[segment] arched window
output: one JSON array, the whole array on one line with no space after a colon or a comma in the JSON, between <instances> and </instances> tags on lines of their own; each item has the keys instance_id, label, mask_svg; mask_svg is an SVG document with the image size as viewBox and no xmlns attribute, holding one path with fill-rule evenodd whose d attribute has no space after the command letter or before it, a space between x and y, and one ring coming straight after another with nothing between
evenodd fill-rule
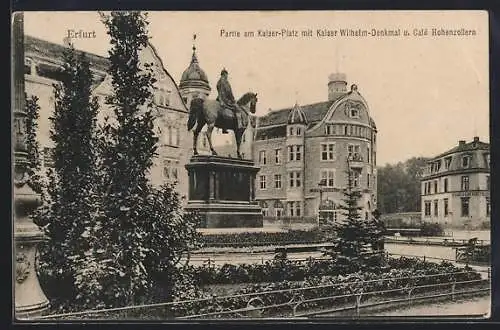
<instances>
[{"instance_id":1,"label":"arched window","mask_svg":"<svg viewBox=\"0 0 500 330\"><path fill-rule=\"evenodd\" d=\"M263 216L268 216L268 210L269 212L268 203L266 201L262 201L261 200L260 205L262 209L262 212Z\"/></svg>"},{"instance_id":2,"label":"arched window","mask_svg":"<svg viewBox=\"0 0 500 330\"><path fill-rule=\"evenodd\" d=\"M278 200L274 202L274 209L275 215L276 217L280 217L284 215L284 207L282 202Z\"/></svg>"}]
</instances>

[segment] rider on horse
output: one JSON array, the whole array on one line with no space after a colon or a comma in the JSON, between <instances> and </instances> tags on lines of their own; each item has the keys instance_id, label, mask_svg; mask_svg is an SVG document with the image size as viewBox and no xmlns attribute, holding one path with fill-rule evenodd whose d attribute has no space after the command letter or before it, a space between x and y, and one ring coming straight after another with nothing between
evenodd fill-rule
<instances>
[{"instance_id":1,"label":"rider on horse","mask_svg":"<svg viewBox=\"0 0 500 330\"><path fill-rule=\"evenodd\" d=\"M234 119L234 127L238 129L239 125L237 115L237 105L235 101L234 95L233 95L231 86L228 80L228 72L225 68L221 72L221 77L217 83L217 87L218 95L217 100L222 108L230 109L233 113ZM228 134L227 128L223 128L223 134Z\"/></svg>"}]
</instances>

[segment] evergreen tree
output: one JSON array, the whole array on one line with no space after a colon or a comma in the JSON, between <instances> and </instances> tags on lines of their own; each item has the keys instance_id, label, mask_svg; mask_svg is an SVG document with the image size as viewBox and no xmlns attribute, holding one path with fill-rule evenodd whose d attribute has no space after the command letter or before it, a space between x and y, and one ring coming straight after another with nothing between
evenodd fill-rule
<instances>
[{"instance_id":1,"label":"evergreen tree","mask_svg":"<svg viewBox=\"0 0 500 330\"><path fill-rule=\"evenodd\" d=\"M28 164L27 168L29 176L28 184L34 191L40 194L42 193L42 180L40 175L41 165L39 150L39 144L37 138L38 123L40 107L38 104L38 97L32 96L26 99L26 108L27 118L26 122L27 128L27 132L26 141Z\"/></svg>"},{"instance_id":2,"label":"evergreen tree","mask_svg":"<svg viewBox=\"0 0 500 330\"><path fill-rule=\"evenodd\" d=\"M50 183L47 190L49 197L38 213L38 218L42 218L49 241L41 259L53 284L48 289L53 296L62 296L71 302L76 296L75 279L81 265L79 261L90 246L86 233L94 224L98 207L98 198L95 187L97 181L95 167L96 162L95 145L95 130L98 107L97 99L91 97L92 76L88 60L82 52L79 56L72 46L65 50L60 83L55 85L55 107L53 116L50 120L52 124L50 135L54 143L54 168L48 173Z\"/></svg>"},{"instance_id":3,"label":"evergreen tree","mask_svg":"<svg viewBox=\"0 0 500 330\"><path fill-rule=\"evenodd\" d=\"M352 170L348 169L347 174L347 185L343 192L344 197L343 202L339 205L339 209L343 211L343 218L338 221L328 223L325 227L326 240L333 243L333 249L325 251L326 254L332 256L338 263L346 266L349 272L358 270L368 266L374 265L371 252L373 251L375 246L379 247L380 238L384 233L379 227L379 222L372 216L367 219L363 219L360 212L363 208L359 204L362 197L361 191L354 186L354 174Z\"/></svg>"},{"instance_id":4,"label":"evergreen tree","mask_svg":"<svg viewBox=\"0 0 500 330\"><path fill-rule=\"evenodd\" d=\"M173 293L174 279L182 277L176 267L182 255L190 249L196 235L196 217L183 213L178 194L168 185L157 188L152 187L148 177L156 152L158 138L155 134L152 95L155 81L153 77L150 63L140 63L140 53L148 44L146 15L139 12L113 12L109 15L101 15L110 37L112 46L109 55L110 65L107 73L111 76L112 93L105 101L112 111L112 117L102 125L99 146L101 154L100 166L102 185L102 210L100 222L89 235L94 238L86 259L81 261L87 265L76 281L82 296L91 297L93 307L129 305L148 301L152 291L160 291L169 298ZM160 281L163 287L156 286Z\"/></svg>"}]
</instances>

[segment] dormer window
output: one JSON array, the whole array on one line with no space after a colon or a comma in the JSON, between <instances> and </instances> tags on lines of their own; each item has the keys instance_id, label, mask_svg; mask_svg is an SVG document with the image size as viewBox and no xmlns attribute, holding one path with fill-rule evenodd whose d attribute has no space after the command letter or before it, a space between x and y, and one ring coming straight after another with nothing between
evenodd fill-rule
<instances>
[{"instance_id":1,"label":"dormer window","mask_svg":"<svg viewBox=\"0 0 500 330\"><path fill-rule=\"evenodd\" d=\"M24 65L24 73L28 75L32 74L32 69L31 71L32 64L32 60L29 58L25 58Z\"/></svg>"},{"instance_id":2,"label":"dormer window","mask_svg":"<svg viewBox=\"0 0 500 330\"><path fill-rule=\"evenodd\" d=\"M470 167L471 157L470 155L466 155L462 157L462 167L464 168L468 168Z\"/></svg>"},{"instance_id":3,"label":"dormer window","mask_svg":"<svg viewBox=\"0 0 500 330\"><path fill-rule=\"evenodd\" d=\"M359 110L357 109L351 108L350 111L350 117L353 118L359 118Z\"/></svg>"},{"instance_id":4,"label":"dormer window","mask_svg":"<svg viewBox=\"0 0 500 330\"><path fill-rule=\"evenodd\" d=\"M445 168L447 171L450 167L451 163L451 157L446 157L444 161L445 163Z\"/></svg>"}]
</instances>

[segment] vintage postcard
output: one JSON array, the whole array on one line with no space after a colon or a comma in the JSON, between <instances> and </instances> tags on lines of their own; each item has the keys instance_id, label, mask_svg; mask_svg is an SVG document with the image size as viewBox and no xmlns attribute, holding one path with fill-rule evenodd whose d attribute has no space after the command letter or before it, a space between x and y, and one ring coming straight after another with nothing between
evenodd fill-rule
<instances>
[{"instance_id":1,"label":"vintage postcard","mask_svg":"<svg viewBox=\"0 0 500 330\"><path fill-rule=\"evenodd\" d=\"M301 319L322 320L459 317L468 319L489 317L491 308L489 75L488 14L484 11L241 11L213 12L137 11L95 12L17 12L12 21L14 200L13 314L17 320L40 321L82 320L194 320Z\"/></svg>"}]
</instances>

